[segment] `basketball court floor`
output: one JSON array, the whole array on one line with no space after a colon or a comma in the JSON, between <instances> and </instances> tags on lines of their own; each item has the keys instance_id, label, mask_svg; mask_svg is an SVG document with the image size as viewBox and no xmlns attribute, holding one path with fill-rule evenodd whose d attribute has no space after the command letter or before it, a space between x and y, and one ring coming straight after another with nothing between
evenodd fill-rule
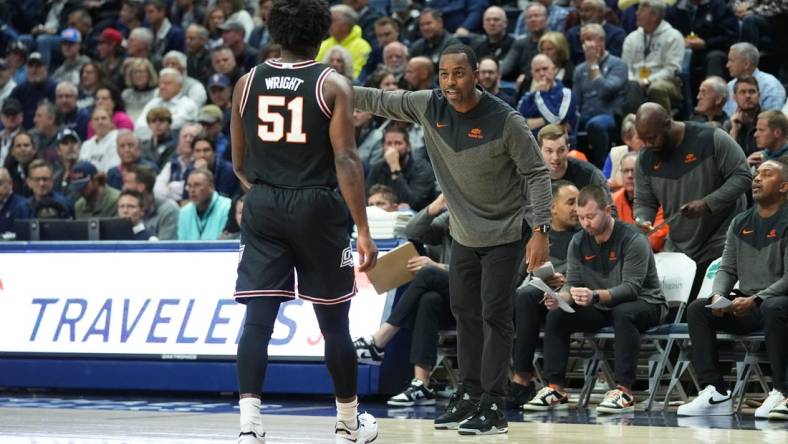
<instances>
[{"instance_id":1,"label":"basketball court floor","mask_svg":"<svg viewBox=\"0 0 788 444\"><path fill-rule=\"evenodd\" d=\"M44 393L0 393L0 444L48 444L233 443L238 427L237 409L231 397L161 399L112 395L103 397ZM576 443L686 443L788 444L788 423L754 421L750 409L740 416L695 418L678 418L672 409L667 412L637 412L627 415L598 417L592 409L539 414L509 411L510 429L509 434L483 437L463 437L452 431L437 431L431 426L436 407L388 408L383 401L362 400L362 408L379 418L380 434L376 442L404 444L415 443ZM275 397L264 401L263 411L268 443L333 443L334 410L331 398L293 398Z\"/></svg>"}]
</instances>

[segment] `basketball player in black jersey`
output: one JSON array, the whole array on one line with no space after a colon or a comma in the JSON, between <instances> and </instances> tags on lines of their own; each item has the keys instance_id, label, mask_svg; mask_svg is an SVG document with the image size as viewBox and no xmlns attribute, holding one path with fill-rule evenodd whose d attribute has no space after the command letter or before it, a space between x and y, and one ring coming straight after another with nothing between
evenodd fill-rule
<instances>
[{"instance_id":1,"label":"basketball player in black jersey","mask_svg":"<svg viewBox=\"0 0 788 444\"><path fill-rule=\"evenodd\" d=\"M371 269L376 264L377 248L370 237L365 210L363 169L357 156L352 116L354 98L350 83L330 68L313 60L332 20L327 5L323 0L275 0L268 23L272 39L282 46L282 59L262 63L240 78L234 89L231 119L233 167L244 188L248 190L241 225L241 247L235 298L247 306L245 323L237 354L241 420L239 443L259 443L265 441L260 410L260 395L267 363L267 348L281 302L297 297L312 302L325 342L325 360L334 385L337 410L336 443L369 443L377 437L377 424L371 414L357 414L357 362L349 331L348 316L350 300L355 293L353 260L347 228L347 210L358 227L357 247L361 272ZM294 268L298 275L298 286L294 285Z\"/></svg>"}]
</instances>

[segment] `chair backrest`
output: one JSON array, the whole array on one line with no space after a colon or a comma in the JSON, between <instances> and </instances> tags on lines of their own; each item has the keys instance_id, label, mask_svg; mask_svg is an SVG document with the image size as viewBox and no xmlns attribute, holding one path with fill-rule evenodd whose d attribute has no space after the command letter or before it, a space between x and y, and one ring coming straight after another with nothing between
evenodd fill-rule
<instances>
[{"instance_id":1,"label":"chair backrest","mask_svg":"<svg viewBox=\"0 0 788 444\"><path fill-rule=\"evenodd\" d=\"M714 279L719 268L721 263L721 257L711 262L707 269L701 286L698 293L697 298L706 298L710 296Z\"/></svg>"},{"instance_id":2,"label":"chair backrest","mask_svg":"<svg viewBox=\"0 0 788 444\"><path fill-rule=\"evenodd\" d=\"M695 262L683 253L673 252L663 252L655 254L656 265L663 293L669 305L674 306L680 306L687 303L689 298L697 266Z\"/></svg>"}]
</instances>

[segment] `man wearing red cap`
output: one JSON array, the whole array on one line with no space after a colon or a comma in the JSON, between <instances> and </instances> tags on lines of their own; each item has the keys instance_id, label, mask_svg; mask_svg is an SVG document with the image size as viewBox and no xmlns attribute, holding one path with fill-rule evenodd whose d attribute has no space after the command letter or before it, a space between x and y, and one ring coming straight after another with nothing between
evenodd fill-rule
<instances>
[{"instance_id":1,"label":"man wearing red cap","mask_svg":"<svg viewBox=\"0 0 788 444\"><path fill-rule=\"evenodd\" d=\"M105 28L100 35L98 43L96 47L98 59L112 83L117 85L123 83L123 73L121 69L123 60L123 47L122 49L123 36L120 31L114 28Z\"/></svg>"}]
</instances>

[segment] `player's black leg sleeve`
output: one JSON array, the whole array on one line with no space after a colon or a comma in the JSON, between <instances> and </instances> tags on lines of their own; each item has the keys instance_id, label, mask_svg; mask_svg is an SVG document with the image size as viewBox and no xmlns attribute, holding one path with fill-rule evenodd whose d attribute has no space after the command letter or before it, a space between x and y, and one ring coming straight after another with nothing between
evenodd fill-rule
<instances>
[{"instance_id":1,"label":"player's black leg sleeve","mask_svg":"<svg viewBox=\"0 0 788 444\"><path fill-rule=\"evenodd\" d=\"M348 316L350 305L350 301L335 305L325 305L315 304L314 309L321 331L325 340L325 361L332 378L337 398L351 398L357 394L357 360L349 332L349 323Z\"/></svg>"},{"instance_id":2,"label":"player's black leg sleeve","mask_svg":"<svg viewBox=\"0 0 788 444\"><path fill-rule=\"evenodd\" d=\"M282 298L274 297L250 298L247 304L244 328L237 350L237 375L239 387L239 393L259 394L262 390L262 386L266 370L268 358L267 347L271 337Z\"/></svg>"}]
</instances>

